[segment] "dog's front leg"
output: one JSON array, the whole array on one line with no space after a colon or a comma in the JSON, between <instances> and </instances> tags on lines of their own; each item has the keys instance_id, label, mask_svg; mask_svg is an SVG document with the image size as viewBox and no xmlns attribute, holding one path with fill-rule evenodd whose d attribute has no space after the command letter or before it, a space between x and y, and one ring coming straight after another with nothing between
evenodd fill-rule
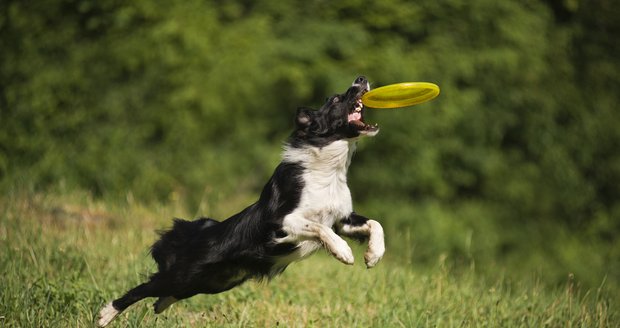
<instances>
[{"instance_id":1,"label":"dog's front leg","mask_svg":"<svg viewBox=\"0 0 620 328\"><path fill-rule=\"evenodd\" d=\"M346 241L339 236L330 228L324 225L307 219L299 215L290 215L284 218L282 230L288 235L277 240L277 242L287 242L298 243L304 240L319 240L330 253L340 261L346 264L352 265L354 261L353 253Z\"/></svg>"},{"instance_id":2,"label":"dog's front leg","mask_svg":"<svg viewBox=\"0 0 620 328\"><path fill-rule=\"evenodd\" d=\"M344 236L360 240L368 240L368 247L365 256L365 261L368 268L374 267L383 256L385 252L384 235L382 226L376 221L357 214L354 212L347 217L338 222L335 228L338 233Z\"/></svg>"}]
</instances>

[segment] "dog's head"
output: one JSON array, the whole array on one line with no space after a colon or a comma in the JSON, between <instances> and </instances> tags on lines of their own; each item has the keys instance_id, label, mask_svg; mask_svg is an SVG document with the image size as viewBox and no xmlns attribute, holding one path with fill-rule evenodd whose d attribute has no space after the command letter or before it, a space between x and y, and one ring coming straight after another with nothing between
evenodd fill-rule
<instances>
[{"instance_id":1,"label":"dog's head","mask_svg":"<svg viewBox=\"0 0 620 328\"><path fill-rule=\"evenodd\" d=\"M364 115L365 109L361 100L362 95L370 89L369 84L365 77L361 76L354 81L352 85L345 93L335 95L327 99L326 103L319 109L315 110L308 108L299 108L297 112L296 121L296 128L293 134L293 138L299 142L306 142L316 146L323 146L337 140L356 138L360 136L374 136L380 131L376 124L372 125L364 123Z\"/></svg>"}]
</instances>

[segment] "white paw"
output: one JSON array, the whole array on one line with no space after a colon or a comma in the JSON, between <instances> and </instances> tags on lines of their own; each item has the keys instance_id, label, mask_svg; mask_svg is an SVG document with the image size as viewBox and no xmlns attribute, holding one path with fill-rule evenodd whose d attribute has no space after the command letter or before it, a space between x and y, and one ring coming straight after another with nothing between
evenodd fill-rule
<instances>
[{"instance_id":1,"label":"white paw","mask_svg":"<svg viewBox=\"0 0 620 328\"><path fill-rule=\"evenodd\" d=\"M339 239L334 240L334 244L332 249L330 250L334 256L340 261L346 264L350 265L354 264L354 258L353 253L351 249L348 244L344 240L339 238Z\"/></svg>"},{"instance_id":2,"label":"white paw","mask_svg":"<svg viewBox=\"0 0 620 328\"><path fill-rule=\"evenodd\" d=\"M371 248L369 247L364 257L367 268L371 268L375 266L381 259L383 256L385 252L385 248L383 247L377 247Z\"/></svg>"},{"instance_id":3,"label":"white paw","mask_svg":"<svg viewBox=\"0 0 620 328\"><path fill-rule=\"evenodd\" d=\"M370 235L367 252L365 254L365 260L367 268L371 268L375 266L383 256L385 252L384 235L383 230L381 226L378 222L373 220L370 220L367 222L370 228Z\"/></svg>"},{"instance_id":4,"label":"white paw","mask_svg":"<svg viewBox=\"0 0 620 328\"><path fill-rule=\"evenodd\" d=\"M101 311L100 311L97 323L98 328L99 327L104 327L108 325L120 312L116 309L114 307L110 301Z\"/></svg>"}]
</instances>

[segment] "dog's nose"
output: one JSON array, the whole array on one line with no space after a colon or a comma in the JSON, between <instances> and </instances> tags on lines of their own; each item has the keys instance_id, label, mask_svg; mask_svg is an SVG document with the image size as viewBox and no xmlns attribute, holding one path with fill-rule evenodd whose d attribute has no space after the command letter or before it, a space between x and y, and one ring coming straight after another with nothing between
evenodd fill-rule
<instances>
[{"instance_id":1,"label":"dog's nose","mask_svg":"<svg viewBox=\"0 0 620 328\"><path fill-rule=\"evenodd\" d=\"M366 80L367 79L363 76L359 76L354 82L354 84L363 84Z\"/></svg>"}]
</instances>

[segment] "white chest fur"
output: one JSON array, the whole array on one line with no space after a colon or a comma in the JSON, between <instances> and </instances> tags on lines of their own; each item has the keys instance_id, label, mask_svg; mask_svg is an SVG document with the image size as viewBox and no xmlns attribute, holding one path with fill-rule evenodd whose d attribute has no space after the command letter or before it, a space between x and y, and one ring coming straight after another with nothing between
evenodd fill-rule
<instances>
[{"instance_id":1,"label":"white chest fur","mask_svg":"<svg viewBox=\"0 0 620 328\"><path fill-rule=\"evenodd\" d=\"M284 160L301 163L305 170L302 176L304 184L299 205L295 211L307 219L331 227L336 221L349 215L352 211L352 201L350 191L347 184L347 172L355 146L355 141L339 140L323 148L313 147L286 149L284 153Z\"/></svg>"},{"instance_id":2,"label":"white chest fur","mask_svg":"<svg viewBox=\"0 0 620 328\"><path fill-rule=\"evenodd\" d=\"M274 268L282 267L293 261L301 259L311 254L327 242L331 245L330 249L348 249L347 254L351 253L347 244L333 232L332 227L337 221L350 215L352 211L352 201L350 191L347 185L347 172L355 147L355 141L340 140L322 148L308 146L303 148L287 148L284 152L283 161L299 163L305 168L302 177L304 184L299 205L283 219L282 229L287 233L286 237L275 240L276 243L297 243L297 250L289 255L279 259L279 263ZM352 255L345 260L353 262Z\"/></svg>"}]
</instances>

